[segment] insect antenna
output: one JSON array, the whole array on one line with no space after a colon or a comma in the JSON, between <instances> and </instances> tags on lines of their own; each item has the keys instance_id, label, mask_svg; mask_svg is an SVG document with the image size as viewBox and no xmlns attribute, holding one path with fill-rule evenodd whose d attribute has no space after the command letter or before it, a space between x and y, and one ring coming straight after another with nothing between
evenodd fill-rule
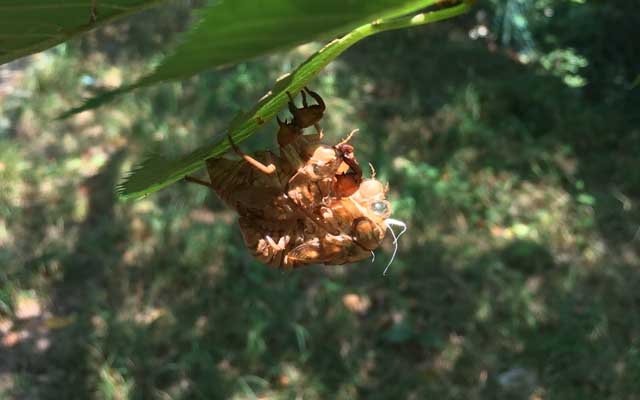
<instances>
[{"instance_id":1,"label":"insect antenna","mask_svg":"<svg viewBox=\"0 0 640 400\"><path fill-rule=\"evenodd\" d=\"M348 136L337 144L336 147L347 143L351 140L355 133L356 133L360 130L357 128L351 131Z\"/></svg>"},{"instance_id":2,"label":"insect antenna","mask_svg":"<svg viewBox=\"0 0 640 400\"><path fill-rule=\"evenodd\" d=\"M375 179L376 176L376 172L374 166L369 161L369 165L371 172L371 179Z\"/></svg>"},{"instance_id":3,"label":"insect antenna","mask_svg":"<svg viewBox=\"0 0 640 400\"><path fill-rule=\"evenodd\" d=\"M383 276L385 276L390 266L394 260L397 253L398 247L398 239L406 232L407 228L405 223L396 219L388 218L385 222L394 239L393 243L394 245L394 250L391 258L383 272ZM401 231L397 236L392 227L393 225L402 227Z\"/></svg>"}]
</instances>

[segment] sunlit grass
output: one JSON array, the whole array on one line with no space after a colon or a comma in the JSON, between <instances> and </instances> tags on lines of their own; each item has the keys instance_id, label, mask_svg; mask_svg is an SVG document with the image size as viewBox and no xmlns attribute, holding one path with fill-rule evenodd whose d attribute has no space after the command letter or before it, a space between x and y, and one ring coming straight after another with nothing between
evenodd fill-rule
<instances>
[{"instance_id":1,"label":"sunlit grass","mask_svg":"<svg viewBox=\"0 0 640 400\"><path fill-rule=\"evenodd\" d=\"M11 122L0 133L0 316L12 324L1 335L25 331L42 334L51 344L46 353L36 353L37 341L2 347L0 366L12 371L0 379L0 395L33 398L343 398L503 398L524 393L533 398L630 398L638 392L640 323L636 314L639 260L633 237L638 225L636 185L640 176L631 168L639 147L637 129L629 126L616 108L594 111L558 79L522 68L482 49L455 45L440 49L424 34L397 33L361 46L326 70L311 86L327 99L328 110L324 125L329 143L360 127L354 142L359 160L373 162L380 178L389 182L395 217L408 221L409 231L401 240L399 254L387 277L380 276L391 250L390 240L377 253L375 262L341 267L312 267L286 274L265 268L248 255L231 211L204 189L177 183L139 202L117 203L112 189L123 173L149 149L177 156L188 152L224 126L235 112L261 96L275 78L301 61L311 48L301 48L173 84L142 90L102 109L56 123L50 118L94 89L140 73L148 66L138 59L112 66L99 54L86 54L71 45L32 59L13 93L0 100L0 118ZM273 125L243 144L249 150L275 146ZM20 312L25 293L34 294L44 318L32 320ZM615 127L621 145L612 150L604 134ZM391 62L386 50L392 45L399 57L403 62ZM467 61L464 67L447 63L453 55ZM467 68L484 70L480 80Z\"/></svg>"}]
</instances>

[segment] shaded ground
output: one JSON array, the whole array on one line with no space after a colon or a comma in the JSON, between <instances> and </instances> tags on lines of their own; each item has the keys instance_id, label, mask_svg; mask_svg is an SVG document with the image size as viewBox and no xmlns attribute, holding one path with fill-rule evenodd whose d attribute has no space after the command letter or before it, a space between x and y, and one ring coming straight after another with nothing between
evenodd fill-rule
<instances>
[{"instance_id":1,"label":"shaded ground","mask_svg":"<svg viewBox=\"0 0 640 400\"><path fill-rule=\"evenodd\" d=\"M0 355L0 397L21 399L226 398L375 398L636 399L640 390L639 199L640 120L631 110L638 104L638 91L622 93L604 102L594 101L556 76L468 40L465 29L452 24L391 33L360 43L311 85L326 97L329 109L324 125L332 141L357 126L362 130L356 140L359 160L372 160L380 176L390 181L396 216L411 226L388 277L380 276L390 252L389 242L374 262L344 267L316 267L285 274L262 267L247 255L232 213L199 187L176 185L137 203L115 203L112 188L120 173L149 149L181 155L221 127L235 111L259 98L272 80L310 51L309 47L202 76L183 83L145 90L110 106L61 123L48 119L90 90L82 74L95 78L97 85L110 85L143 70L142 58L110 68L99 54L119 60L118 49L105 49L85 58L86 42L37 56L0 102ZM273 133L266 131L245 146L253 149L273 145Z\"/></svg>"}]
</instances>

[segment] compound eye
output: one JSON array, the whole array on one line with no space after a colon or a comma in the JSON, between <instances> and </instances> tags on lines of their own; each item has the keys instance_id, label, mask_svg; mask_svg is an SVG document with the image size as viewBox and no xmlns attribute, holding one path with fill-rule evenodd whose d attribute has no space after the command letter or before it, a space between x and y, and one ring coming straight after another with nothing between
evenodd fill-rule
<instances>
[{"instance_id":1,"label":"compound eye","mask_svg":"<svg viewBox=\"0 0 640 400\"><path fill-rule=\"evenodd\" d=\"M373 203L372 203L370 207L372 212L377 215L380 216L385 217L389 215L390 213L390 207L389 202L385 201L377 201Z\"/></svg>"}]
</instances>

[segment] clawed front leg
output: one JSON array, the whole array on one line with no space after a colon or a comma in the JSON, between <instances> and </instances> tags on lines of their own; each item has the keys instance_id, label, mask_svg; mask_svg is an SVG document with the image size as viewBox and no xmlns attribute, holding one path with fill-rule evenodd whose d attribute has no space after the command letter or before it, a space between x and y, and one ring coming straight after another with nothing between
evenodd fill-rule
<instances>
[{"instance_id":1,"label":"clawed front leg","mask_svg":"<svg viewBox=\"0 0 640 400\"><path fill-rule=\"evenodd\" d=\"M323 116L323 114L326 108L325 103L319 95L305 87L301 92L303 107L301 108L297 108L290 92L286 92L289 99L288 106L289 110L293 116L292 125L298 129L303 129L313 125L321 136L322 138L322 131L318 123ZM309 105L306 95L307 94L316 100L317 104Z\"/></svg>"},{"instance_id":2,"label":"clawed front leg","mask_svg":"<svg viewBox=\"0 0 640 400\"><path fill-rule=\"evenodd\" d=\"M276 166L272 163L267 166L250 156L243 153L237 146L233 141L231 136L229 134L228 140L234 152L255 168L262 172L266 174L273 174L276 170Z\"/></svg>"},{"instance_id":3,"label":"clawed front leg","mask_svg":"<svg viewBox=\"0 0 640 400\"><path fill-rule=\"evenodd\" d=\"M357 161L354 154L354 148L347 143L353 136L357 130L355 130L350 133L348 137L340 142L334 147L336 151L340 156L342 160L349 168L348 172L336 175L336 181L334 182L333 189L334 194L339 197L345 197L350 196L357 191L362 181L362 170Z\"/></svg>"},{"instance_id":4,"label":"clawed front leg","mask_svg":"<svg viewBox=\"0 0 640 400\"><path fill-rule=\"evenodd\" d=\"M308 89L308 87L304 87L304 91L302 92L303 104L306 108L307 107L305 91L319 104L312 106L320 110L321 115L320 118L326 109L326 106L323 100L319 94ZM314 124L313 124L320 137L321 141L323 138L323 132L317 120Z\"/></svg>"},{"instance_id":5,"label":"clawed front leg","mask_svg":"<svg viewBox=\"0 0 640 400\"><path fill-rule=\"evenodd\" d=\"M294 117L298 114L299 110L296 106L294 102L294 100L290 92L288 90L286 93L289 99L288 106L288 108L290 112Z\"/></svg>"},{"instance_id":6,"label":"clawed front leg","mask_svg":"<svg viewBox=\"0 0 640 400\"><path fill-rule=\"evenodd\" d=\"M304 89L317 103L317 107L320 109L324 112L326 108L326 106L323 100L319 94L317 93L312 91L305 86ZM303 91L303 101L305 100L304 93Z\"/></svg>"}]
</instances>

